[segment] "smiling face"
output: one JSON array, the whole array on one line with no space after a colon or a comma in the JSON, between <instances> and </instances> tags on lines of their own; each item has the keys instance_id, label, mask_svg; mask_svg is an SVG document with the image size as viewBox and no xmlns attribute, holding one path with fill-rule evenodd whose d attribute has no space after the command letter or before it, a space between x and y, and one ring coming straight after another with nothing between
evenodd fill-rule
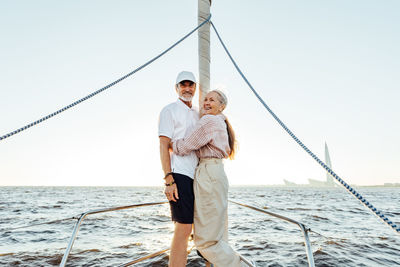
<instances>
[{"instance_id":1,"label":"smiling face","mask_svg":"<svg viewBox=\"0 0 400 267\"><path fill-rule=\"evenodd\" d=\"M211 91L206 96L204 100L203 105L204 114L208 114L215 115L219 114L224 110L225 106L221 101L221 97L217 92Z\"/></svg>"},{"instance_id":2,"label":"smiling face","mask_svg":"<svg viewBox=\"0 0 400 267\"><path fill-rule=\"evenodd\" d=\"M195 93L196 88L196 84L194 82L185 80L176 85L176 89L180 99L186 102L191 102Z\"/></svg>"}]
</instances>

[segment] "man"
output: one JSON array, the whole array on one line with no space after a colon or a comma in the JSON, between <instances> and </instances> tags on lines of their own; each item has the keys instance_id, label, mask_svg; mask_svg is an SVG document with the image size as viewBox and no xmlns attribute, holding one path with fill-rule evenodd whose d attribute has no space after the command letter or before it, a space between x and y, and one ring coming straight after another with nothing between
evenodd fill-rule
<instances>
[{"instance_id":1,"label":"man","mask_svg":"<svg viewBox=\"0 0 400 267\"><path fill-rule=\"evenodd\" d=\"M185 137L186 133L193 127L199 119L199 114L192 106L192 101L196 88L196 81L194 75L190 72L184 71L178 74L176 81L175 88L179 98L176 102L170 104L163 108L160 114L159 121L160 158L165 177L164 176L165 188L164 192L170 203L171 215L175 227L171 245L169 264L170 267L177 267L186 266L187 260L187 251L188 239L192 231L194 207L193 179L198 160L194 152L186 156L178 156L169 151L169 142Z\"/></svg>"}]
</instances>

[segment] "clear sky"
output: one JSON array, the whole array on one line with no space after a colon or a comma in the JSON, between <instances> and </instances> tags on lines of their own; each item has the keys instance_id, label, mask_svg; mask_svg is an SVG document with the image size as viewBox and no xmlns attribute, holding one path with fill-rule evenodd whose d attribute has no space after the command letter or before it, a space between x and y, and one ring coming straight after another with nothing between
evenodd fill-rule
<instances>
[{"instance_id":1,"label":"clear sky","mask_svg":"<svg viewBox=\"0 0 400 267\"><path fill-rule=\"evenodd\" d=\"M349 183L365 185L400 182L400 91L400 16L400 1L339 0L333 1L248 1L214 0L212 6L213 21L234 57L252 84L276 114L316 154L324 160L324 141L328 144L334 171ZM0 136L61 108L117 79L141 65L180 38L197 24L197 0L98 1L5 1L0 1ZM196 33L164 57L113 88L41 124L0 142L0 185L111 185L122 186L161 185L163 176L160 163L157 130L158 115L163 106L175 100L174 81L179 70L191 70L198 76L197 39ZM235 129L240 144L236 160L225 164L231 184L282 184L284 179L305 184L308 178L325 179L324 170L301 149L264 109L238 75L212 32L211 37L211 85L228 93L229 103L226 113Z\"/></svg>"}]
</instances>

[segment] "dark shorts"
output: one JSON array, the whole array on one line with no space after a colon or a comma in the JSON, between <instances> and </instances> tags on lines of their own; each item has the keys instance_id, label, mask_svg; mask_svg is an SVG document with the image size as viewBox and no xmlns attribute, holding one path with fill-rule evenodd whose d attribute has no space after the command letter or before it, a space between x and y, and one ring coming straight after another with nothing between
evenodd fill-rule
<instances>
[{"instance_id":1,"label":"dark shorts","mask_svg":"<svg viewBox=\"0 0 400 267\"><path fill-rule=\"evenodd\" d=\"M193 183L193 179L185 175L180 174L176 173L173 173L173 177L175 182L177 186L179 198L177 202L169 201L170 205L172 221L177 222L184 224L193 224L194 210L194 200Z\"/></svg>"}]
</instances>

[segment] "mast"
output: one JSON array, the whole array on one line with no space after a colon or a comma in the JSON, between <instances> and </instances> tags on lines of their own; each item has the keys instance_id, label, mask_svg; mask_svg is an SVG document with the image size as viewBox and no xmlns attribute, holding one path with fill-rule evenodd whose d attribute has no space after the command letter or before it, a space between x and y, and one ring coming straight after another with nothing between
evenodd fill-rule
<instances>
[{"instance_id":1,"label":"mast","mask_svg":"<svg viewBox=\"0 0 400 267\"><path fill-rule=\"evenodd\" d=\"M198 45L199 67L199 81L198 85L199 97L199 109L202 110L203 100L210 88L210 25L211 24L207 23L198 30ZM210 13L211 0L198 0L198 24L200 24L204 21L209 17Z\"/></svg>"}]
</instances>

